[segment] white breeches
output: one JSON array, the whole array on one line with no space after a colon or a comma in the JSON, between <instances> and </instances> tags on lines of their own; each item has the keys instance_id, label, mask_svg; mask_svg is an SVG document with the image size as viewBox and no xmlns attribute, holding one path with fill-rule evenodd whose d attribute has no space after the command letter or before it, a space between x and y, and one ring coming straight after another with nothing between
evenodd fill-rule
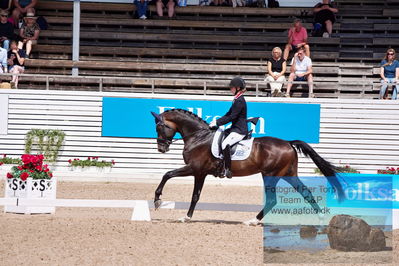
<instances>
[{"instance_id":1,"label":"white breeches","mask_svg":"<svg viewBox=\"0 0 399 266\"><path fill-rule=\"evenodd\" d=\"M223 140L222 145L222 149L223 151L226 147L228 145L232 146L233 145L241 140L246 136L244 135L242 135L235 132L232 132Z\"/></svg>"},{"instance_id":2,"label":"white breeches","mask_svg":"<svg viewBox=\"0 0 399 266\"><path fill-rule=\"evenodd\" d=\"M274 80L274 78L272 76L268 75L265 80L266 81L270 82L271 92L273 92L275 90L281 91L281 89L283 85L283 83L278 83L272 81L285 82L285 78L284 75L279 77L277 80Z\"/></svg>"}]
</instances>

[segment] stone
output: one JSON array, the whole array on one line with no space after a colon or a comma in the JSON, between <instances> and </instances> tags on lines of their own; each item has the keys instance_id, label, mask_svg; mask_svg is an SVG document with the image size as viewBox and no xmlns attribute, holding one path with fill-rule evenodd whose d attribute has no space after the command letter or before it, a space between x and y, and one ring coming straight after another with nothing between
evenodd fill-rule
<instances>
[{"instance_id":1,"label":"stone","mask_svg":"<svg viewBox=\"0 0 399 266\"><path fill-rule=\"evenodd\" d=\"M331 220L328 226L328 236L330 247L337 250L344 251L381 251L386 249L386 245L385 236L382 230L378 228L372 227L363 220L359 218L347 215L336 215Z\"/></svg>"},{"instance_id":2,"label":"stone","mask_svg":"<svg viewBox=\"0 0 399 266\"><path fill-rule=\"evenodd\" d=\"M315 238L317 234L318 229L314 226L301 226L299 234L300 233L300 238Z\"/></svg>"},{"instance_id":3,"label":"stone","mask_svg":"<svg viewBox=\"0 0 399 266\"><path fill-rule=\"evenodd\" d=\"M270 232L275 233L279 233L280 231L280 229L276 228L274 228L270 230Z\"/></svg>"},{"instance_id":4,"label":"stone","mask_svg":"<svg viewBox=\"0 0 399 266\"><path fill-rule=\"evenodd\" d=\"M324 227L320 232L319 230L318 234L327 234L328 228L329 227Z\"/></svg>"}]
</instances>

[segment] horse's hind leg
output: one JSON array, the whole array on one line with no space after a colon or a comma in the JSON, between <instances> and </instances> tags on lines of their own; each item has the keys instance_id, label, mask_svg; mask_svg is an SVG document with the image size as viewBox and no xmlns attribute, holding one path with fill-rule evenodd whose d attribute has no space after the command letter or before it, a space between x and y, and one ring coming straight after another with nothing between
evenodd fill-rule
<instances>
[{"instance_id":1,"label":"horse's hind leg","mask_svg":"<svg viewBox=\"0 0 399 266\"><path fill-rule=\"evenodd\" d=\"M263 218L277 203L276 190L276 186L278 182L280 177L274 176L263 176L264 187L265 195L265 204L263 209L257 214L256 218L253 219L245 222L244 223L248 225L256 225L260 223L260 222Z\"/></svg>"},{"instance_id":2,"label":"horse's hind leg","mask_svg":"<svg viewBox=\"0 0 399 266\"><path fill-rule=\"evenodd\" d=\"M167 172L163 177L155 192L155 196L154 201L155 209L157 209L159 208L161 204L161 200L160 197L162 193L163 189L164 186L169 179L174 177L181 176L189 176L193 174L192 171L191 167L188 165L184 166L184 167L172 170Z\"/></svg>"},{"instance_id":3,"label":"horse's hind leg","mask_svg":"<svg viewBox=\"0 0 399 266\"><path fill-rule=\"evenodd\" d=\"M308 202L317 213L321 213L321 209L317 202L313 196L311 192L308 188L308 187L303 184L297 176L294 176L290 177L283 177L283 179L287 182L293 187L302 195L306 202Z\"/></svg>"}]
</instances>

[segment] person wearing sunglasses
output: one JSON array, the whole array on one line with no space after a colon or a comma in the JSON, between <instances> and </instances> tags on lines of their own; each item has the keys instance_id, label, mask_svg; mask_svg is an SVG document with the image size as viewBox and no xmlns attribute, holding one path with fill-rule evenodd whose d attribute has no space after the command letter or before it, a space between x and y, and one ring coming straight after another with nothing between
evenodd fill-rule
<instances>
[{"instance_id":1,"label":"person wearing sunglasses","mask_svg":"<svg viewBox=\"0 0 399 266\"><path fill-rule=\"evenodd\" d=\"M394 49L388 49L386 53L385 57L381 62L381 69L380 73L381 79L381 87L379 97L381 99L387 99L387 88L389 84L391 84L393 88L392 96L392 100L396 100L397 98L397 88L396 84L399 79L399 63L395 58L395 54L396 54Z\"/></svg>"}]
</instances>

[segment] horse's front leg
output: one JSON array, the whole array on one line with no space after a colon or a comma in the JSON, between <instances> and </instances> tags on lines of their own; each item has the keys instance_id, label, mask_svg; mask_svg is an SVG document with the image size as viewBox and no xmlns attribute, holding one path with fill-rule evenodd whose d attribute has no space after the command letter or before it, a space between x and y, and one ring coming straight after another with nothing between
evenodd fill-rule
<instances>
[{"instance_id":1,"label":"horse's front leg","mask_svg":"<svg viewBox=\"0 0 399 266\"><path fill-rule=\"evenodd\" d=\"M161 194L162 194L163 188L167 181L171 178L179 176L188 176L193 175L192 168L188 165L184 166L184 167L172 170L167 172L163 177L155 192L154 205L156 210L157 209L159 208L162 202L160 198Z\"/></svg>"},{"instance_id":2,"label":"horse's front leg","mask_svg":"<svg viewBox=\"0 0 399 266\"><path fill-rule=\"evenodd\" d=\"M194 186L191 203L186 217L179 219L181 222L185 222L191 220L196 205L200 197L201 192L203 187L206 176L206 175L201 174L203 175L196 175L195 178L194 182Z\"/></svg>"}]
</instances>

